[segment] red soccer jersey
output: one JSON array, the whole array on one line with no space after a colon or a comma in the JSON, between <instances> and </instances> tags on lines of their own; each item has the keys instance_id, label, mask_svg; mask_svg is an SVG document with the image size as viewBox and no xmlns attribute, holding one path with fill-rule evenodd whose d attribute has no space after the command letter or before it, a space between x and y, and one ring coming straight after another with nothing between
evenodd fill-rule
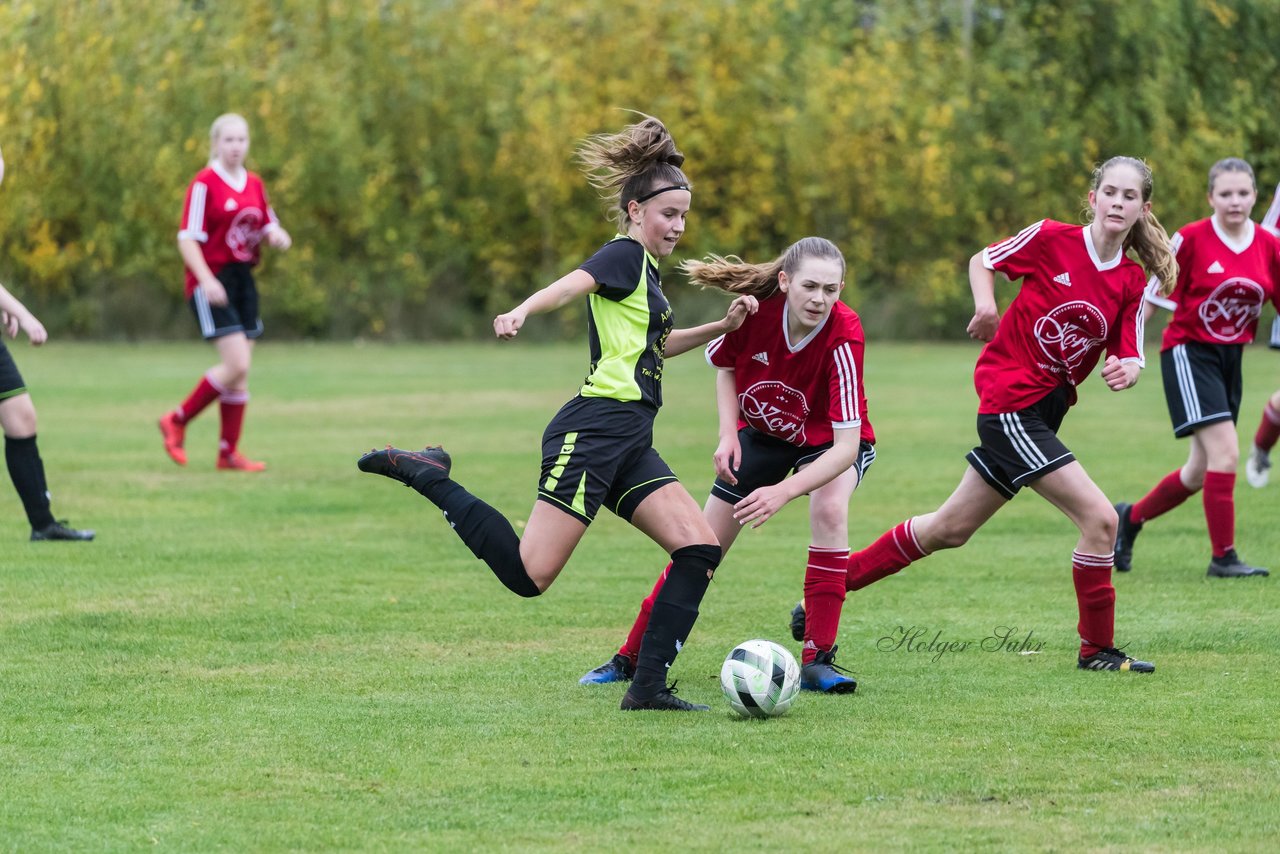
<instances>
[{"instance_id":1,"label":"red soccer jersey","mask_svg":"<svg viewBox=\"0 0 1280 854\"><path fill-rule=\"evenodd\" d=\"M839 301L821 325L795 344L789 340L785 295L780 293L760 301L758 313L747 318L741 327L707 344L706 358L713 367L733 370L739 405L739 430L744 425L799 446L811 446L833 441L833 429L859 428L862 441L875 442L862 381L864 337L858 314Z\"/></svg>"},{"instance_id":2,"label":"red soccer jersey","mask_svg":"<svg viewBox=\"0 0 1280 854\"><path fill-rule=\"evenodd\" d=\"M1145 277L1141 267L1120 252L1112 259L1099 258L1088 227L1074 226L1046 219L1027 227L1014 236L985 248L982 258L984 265L1013 279L1024 278L1019 292L1001 320L994 338L980 353L974 377L982 415L1014 412L1029 407L1061 384L1071 386L1070 404L1076 401L1074 388L1092 372L1104 348L1122 360L1143 363L1142 303Z\"/></svg>"},{"instance_id":3,"label":"red soccer jersey","mask_svg":"<svg viewBox=\"0 0 1280 854\"><path fill-rule=\"evenodd\" d=\"M259 245L264 235L279 222L268 202L264 186L259 176L246 170L239 184L218 163L214 163L197 173L188 189L178 238L200 241L205 261L215 275L225 266L232 263L258 264L259 258ZM185 296L189 298L195 289L196 278L189 268L186 272Z\"/></svg>"},{"instance_id":4,"label":"red soccer jersey","mask_svg":"<svg viewBox=\"0 0 1280 854\"><path fill-rule=\"evenodd\" d=\"M1263 304L1269 300L1280 308L1280 240L1248 221L1246 236L1240 241L1231 240L1212 217L1188 225L1176 232L1171 241L1179 267L1176 287L1167 298L1157 295L1159 281L1153 278L1148 285L1147 300L1173 311L1173 317L1163 333L1162 351L1189 342L1216 344L1247 344L1253 340Z\"/></svg>"}]
</instances>

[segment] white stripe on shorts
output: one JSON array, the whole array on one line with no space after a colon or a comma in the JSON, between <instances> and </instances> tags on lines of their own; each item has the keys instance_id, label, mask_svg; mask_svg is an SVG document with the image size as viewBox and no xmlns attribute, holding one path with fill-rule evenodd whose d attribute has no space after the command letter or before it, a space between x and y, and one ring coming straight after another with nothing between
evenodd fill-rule
<instances>
[{"instance_id":1,"label":"white stripe on shorts","mask_svg":"<svg viewBox=\"0 0 1280 854\"><path fill-rule=\"evenodd\" d=\"M1000 413L999 418L1006 436L1015 450L1028 468L1034 470L1042 467L1048 463L1047 459L1026 433L1021 423L1017 413Z\"/></svg>"}]
</instances>

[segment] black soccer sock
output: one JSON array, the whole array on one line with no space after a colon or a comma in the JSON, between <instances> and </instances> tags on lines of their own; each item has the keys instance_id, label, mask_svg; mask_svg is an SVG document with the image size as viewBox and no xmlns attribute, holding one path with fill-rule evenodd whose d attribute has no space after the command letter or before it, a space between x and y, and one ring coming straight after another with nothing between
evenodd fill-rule
<instances>
[{"instance_id":1,"label":"black soccer sock","mask_svg":"<svg viewBox=\"0 0 1280 854\"><path fill-rule=\"evenodd\" d=\"M50 502L43 464L37 448L36 435L19 439L5 436L5 458L10 477L23 504L32 529L42 529L55 521L50 509Z\"/></svg>"},{"instance_id":2,"label":"black soccer sock","mask_svg":"<svg viewBox=\"0 0 1280 854\"><path fill-rule=\"evenodd\" d=\"M529 598L538 596L541 592L529 576L520 555L520 540L508 520L493 508L472 495L456 482L447 479L437 481L421 491L427 498L444 512L446 519L457 534L473 553L487 564L501 583L521 597Z\"/></svg>"},{"instance_id":3,"label":"black soccer sock","mask_svg":"<svg viewBox=\"0 0 1280 854\"><path fill-rule=\"evenodd\" d=\"M651 697L666 686L667 671L685 642L697 618L699 606L722 555L720 546L703 544L684 547L673 552L671 567L664 584L653 604L648 626L642 640L630 693L639 698Z\"/></svg>"}]
</instances>

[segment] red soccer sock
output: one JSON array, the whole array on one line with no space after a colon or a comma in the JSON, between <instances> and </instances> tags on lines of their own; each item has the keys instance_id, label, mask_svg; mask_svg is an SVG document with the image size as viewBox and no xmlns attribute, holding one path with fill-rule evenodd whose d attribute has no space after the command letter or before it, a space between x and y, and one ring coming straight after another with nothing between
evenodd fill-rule
<instances>
[{"instance_id":1,"label":"red soccer sock","mask_svg":"<svg viewBox=\"0 0 1280 854\"><path fill-rule=\"evenodd\" d=\"M220 399L221 429L219 448L220 455L229 456L236 451L241 434L248 397L247 392L225 392Z\"/></svg>"},{"instance_id":2,"label":"red soccer sock","mask_svg":"<svg viewBox=\"0 0 1280 854\"><path fill-rule=\"evenodd\" d=\"M1280 437L1280 411L1275 410L1268 399L1260 424L1254 438L1254 445L1265 451L1270 451Z\"/></svg>"},{"instance_id":3,"label":"red soccer sock","mask_svg":"<svg viewBox=\"0 0 1280 854\"><path fill-rule=\"evenodd\" d=\"M914 517L905 521L884 534L869 547L850 556L845 588L851 591L858 590L894 573L930 553L920 546L913 533Z\"/></svg>"},{"instance_id":4,"label":"red soccer sock","mask_svg":"<svg viewBox=\"0 0 1280 854\"><path fill-rule=\"evenodd\" d=\"M207 373L200 380L184 402L173 412L179 424L186 424L192 420L211 403L226 391L211 380Z\"/></svg>"},{"instance_id":5,"label":"red soccer sock","mask_svg":"<svg viewBox=\"0 0 1280 854\"><path fill-rule=\"evenodd\" d=\"M653 605L666 579L671 568L670 561L658 578L649 596L642 601L640 611L623 645L619 650L619 654L628 658L633 665L637 662L641 643L648 624Z\"/></svg>"},{"instance_id":6,"label":"red soccer sock","mask_svg":"<svg viewBox=\"0 0 1280 854\"><path fill-rule=\"evenodd\" d=\"M1081 639L1080 657L1086 658L1105 648L1114 647L1114 612L1115 590L1111 582L1113 554L1097 555L1083 553L1076 551L1073 555L1073 579L1077 597L1079 613L1078 633Z\"/></svg>"},{"instance_id":7,"label":"red soccer sock","mask_svg":"<svg viewBox=\"0 0 1280 854\"><path fill-rule=\"evenodd\" d=\"M842 606L846 596L845 582L850 553L848 548L824 548L810 545L804 583L805 621L805 634L802 652L802 664L812 663L819 651L830 651L835 643Z\"/></svg>"},{"instance_id":8,"label":"red soccer sock","mask_svg":"<svg viewBox=\"0 0 1280 854\"><path fill-rule=\"evenodd\" d=\"M1236 477L1235 472L1224 472L1206 471L1204 480L1203 499L1205 516L1214 557L1221 557L1234 547L1234 499L1233 494Z\"/></svg>"},{"instance_id":9,"label":"red soccer sock","mask_svg":"<svg viewBox=\"0 0 1280 854\"><path fill-rule=\"evenodd\" d=\"M1181 479L1181 469L1179 468L1163 478L1147 495L1133 505L1130 514L1130 521L1136 524L1141 524L1163 514L1185 502L1196 491L1186 488Z\"/></svg>"}]
</instances>

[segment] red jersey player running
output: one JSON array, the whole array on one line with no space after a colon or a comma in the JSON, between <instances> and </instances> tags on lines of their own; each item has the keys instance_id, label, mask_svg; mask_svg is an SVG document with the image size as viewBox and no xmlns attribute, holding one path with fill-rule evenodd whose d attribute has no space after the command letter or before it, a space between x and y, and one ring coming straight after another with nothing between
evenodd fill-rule
<instances>
[{"instance_id":1,"label":"red jersey player running","mask_svg":"<svg viewBox=\"0 0 1280 854\"><path fill-rule=\"evenodd\" d=\"M696 284L759 298L759 309L737 329L712 341L706 348L707 361L717 369L716 390L720 440L713 457L717 476L703 512L726 554L745 524L759 527L790 500L809 493L812 543L809 549L804 589L810 615L804 640L801 688L834 693L852 693L858 684L834 667L835 641L845 590L845 574L848 555L848 501L875 457L874 433L866 415L866 397L861 379L864 339L859 317L839 299L844 284L845 260L837 247L828 240L811 236L795 243L770 264L754 264L714 257L705 262L688 262L682 267ZM617 655L579 680L585 685L631 679L651 610L670 571L670 564L660 576Z\"/></svg>"},{"instance_id":2,"label":"red jersey player running","mask_svg":"<svg viewBox=\"0 0 1280 854\"><path fill-rule=\"evenodd\" d=\"M1214 215L1183 227L1171 239L1178 265L1177 285L1166 300L1153 292L1160 283L1153 279L1147 301L1173 310L1173 316L1164 332L1161 357L1165 394L1176 438L1192 437L1187 462L1164 478L1136 504L1118 503L1119 524L1115 552L1117 570L1130 570L1134 540L1145 523L1175 508L1201 489L1212 554L1206 574L1213 577L1267 576L1267 570L1245 564L1235 553L1234 489L1238 459L1238 442L1235 426L1241 400L1243 347L1253 340L1262 306L1268 300L1280 306L1280 241L1249 219L1257 195L1251 165L1236 157L1216 162L1209 172L1208 199Z\"/></svg>"},{"instance_id":3,"label":"red jersey player running","mask_svg":"<svg viewBox=\"0 0 1280 854\"><path fill-rule=\"evenodd\" d=\"M1270 453L1280 436L1280 389L1271 395L1265 405L1245 467L1248 483L1255 488L1265 487L1269 481L1269 471L1271 467ZM1274 235L1280 238L1280 185L1278 185L1271 205L1262 221L1262 226ZM1273 349L1280 349L1280 315L1273 319L1269 345Z\"/></svg>"},{"instance_id":4,"label":"red jersey player running","mask_svg":"<svg viewBox=\"0 0 1280 854\"><path fill-rule=\"evenodd\" d=\"M291 240L269 205L261 178L243 166L249 147L248 123L236 113L219 116L211 126L211 160L194 178L187 192L178 244L186 269L185 296L197 319L203 338L215 342L221 361L204 375L183 403L159 420L166 452L178 465L186 465L185 426L214 400L220 401L221 429L217 469L262 472L266 464L245 458L237 449L248 399L247 382L253 346L263 329L258 312L258 294L251 268L259 262L261 240L282 251L290 248Z\"/></svg>"},{"instance_id":5,"label":"red jersey player running","mask_svg":"<svg viewBox=\"0 0 1280 854\"><path fill-rule=\"evenodd\" d=\"M1155 665L1131 658L1114 647L1114 589L1111 582L1116 515L1109 501L1058 437L1057 430L1076 397L1076 386L1087 378L1106 348L1108 354L1100 376L1114 392L1133 386L1142 367L1142 297L1146 279L1141 266L1125 256L1131 247L1149 270L1165 281L1176 271L1167 235L1151 212L1152 175L1145 163L1134 158L1113 157L1095 170L1088 200L1092 221L1083 228L1045 219L973 256L968 267L976 310L967 330L972 337L989 342L978 358L974 379L980 400L977 428L981 444L966 456L970 464L956 490L936 511L908 519L850 558L847 589L858 590L940 549L959 547L1026 485L1060 509L1080 530L1071 562L1079 609L1079 669L1153 673ZM994 296L995 272L1024 282L1002 320Z\"/></svg>"}]
</instances>

